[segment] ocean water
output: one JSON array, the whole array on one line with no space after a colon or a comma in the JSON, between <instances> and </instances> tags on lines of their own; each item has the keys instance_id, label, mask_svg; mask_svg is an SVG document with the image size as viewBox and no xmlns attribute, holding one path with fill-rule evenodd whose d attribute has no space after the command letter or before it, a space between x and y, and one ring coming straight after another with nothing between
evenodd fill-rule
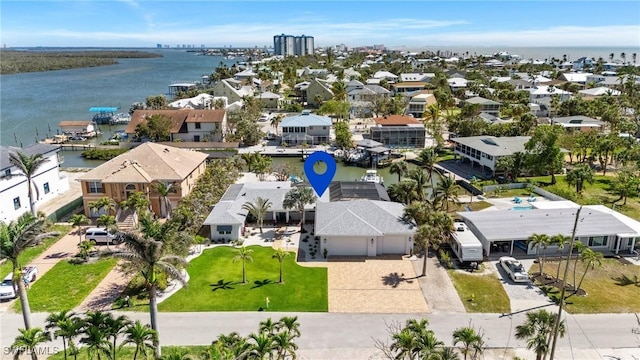
<instances>
[{"instance_id":1,"label":"ocean water","mask_svg":"<svg viewBox=\"0 0 640 360\"><path fill-rule=\"evenodd\" d=\"M635 47L509 47L491 46L481 47L443 46L428 46L421 48L409 48L413 51L421 51L425 50L434 51L449 51L460 56L464 54L468 51L470 55L490 55L504 51L510 54L518 55L523 59L539 59L541 60L554 58L563 59L564 54L570 62L584 56L597 59L601 56L605 61L609 61L610 54L614 53L614 60L621 60L620 53L626 53L626 61L631 62L633 53L640 54L640 44Z\"/></svg>"}]
</instances>

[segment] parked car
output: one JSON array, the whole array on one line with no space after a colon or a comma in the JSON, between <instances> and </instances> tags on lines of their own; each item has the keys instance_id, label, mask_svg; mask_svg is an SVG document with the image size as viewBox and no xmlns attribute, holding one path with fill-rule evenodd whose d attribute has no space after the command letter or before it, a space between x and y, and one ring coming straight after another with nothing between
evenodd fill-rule
<instances>
[{"instance_id":1,"label":"parked car","mask_svg":"<svg viewBox=\"0 0 640 360\"><path fill-rule=\"evenodd\" d=\"M269 120L270 118L271 117L267 114L262 114L258 121L261 122L265 122Z\"/></svg>"},{"instance_id":2,"label":"parked car","mask_svg":"<svg viewBox=\"0 0 640 360\"><path fill-rule=\"evenodd\" d=\"M512 281L517 282L529 282L529 276L523 266L519 261L512 257L505 256L499 258L499 263L501 266L511 279Z\"/></svg>"},{"instance_id":3,"label":"parked car","mask_svg":"<svg viewBox=\"0 0 640 360\"><path fill-rule=\"evenodd\" d=\"M119 244L119 241L114 234L110 232L105 228L88 228L85 234L85 240L89 241L95 245L115 245Z\"/></svg>"},{"instance_id":4,"label":"parked car","mask_svg":"<svg viewBox=\"0 0 640 360\"><path fill-rule=\"evenodd\" d=\"M86 141L87 139L87 138L80 136L72 136L68 139L72 141Z\"/></svg>"},{"instance_id":5,"label":"parked car","mask_svg":"<svg viewBox=\"0 0 640 360\"><path fill-rule=\"evenodd\" d=\"M5 277L0 285L0 300L6 300L15 299L17 296L17 290L14 288L12 278L13 280L13 272ZM24 274L23 279L27 284L36 281L38 271L37 266L26 266L23 270Z\"/></svg>"}]
</instances>

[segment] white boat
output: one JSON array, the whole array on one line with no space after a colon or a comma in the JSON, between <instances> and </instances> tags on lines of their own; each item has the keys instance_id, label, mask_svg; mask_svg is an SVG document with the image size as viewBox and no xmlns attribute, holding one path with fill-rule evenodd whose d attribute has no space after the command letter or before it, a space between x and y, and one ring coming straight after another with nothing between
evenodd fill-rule
<instances>
[{"instance_id":1,"label":"white boat","mask_svg":"<svg viewBox=\"0 0 640 360\"><path fill-rule=\"evenodd\" d=\"M360 181L367 182L371 182L381 184L383 184L383 178L377 174L377 170L373 169L369 169L371 170L366 170L365 174L361 177Z\"/></svg>"}]
</instances>

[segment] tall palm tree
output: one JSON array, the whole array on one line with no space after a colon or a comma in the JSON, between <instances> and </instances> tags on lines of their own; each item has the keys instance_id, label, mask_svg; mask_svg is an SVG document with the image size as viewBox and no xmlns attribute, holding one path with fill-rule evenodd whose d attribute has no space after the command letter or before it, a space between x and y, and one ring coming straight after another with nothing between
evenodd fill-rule
<instances>
[{"instance_id":1,"label":"tall palm tree","mask_svg":"<svg viewBox=\"0 0 640 360\"><path fill-rule=\"evenodd\" d=\"M271 358L271 353L275 346L275 343L273 337L267 333L262 332L257 334L253 333L249 335L249 340L253 341L249 355L250 358L261 359Z\"/></svg>"},{"instance_id":2,"label":"tall palm tree","mask_svg":"<svg viewBox=\"0 0 640 360\"><path fill-rule=\"evenodd\" d=\"M100 216L96 221L97 226L106 228L107 229L112 229L117 225L117 221L115 217L116 216L104 214L102 215L100 215Z\"/></svg>"},{"instance_id":3,"label":"tall palm tree","mask_svg":"<svg viewBox=\"0 0 640 360\"><path fill-rule=\"evenodd\" d=\"M71 225L77 228L77 230L79 238L79 245L82 241L82 226L85 225L89 225L92 221L83 214L74 214L70 219L70 221Z\"/></svg>"},{"instance_id":4,"label":"tall palm tree","mask_svg":"<svg viewBox=\"0 0 640 360\"><path fill-rule=\"evenodd\" d=\"M435 165L437 160L438 155L434 148L425 148L419 155L419 159L421 166L427 170L429 180L432 184L432 187L434 187L433 180L433 176L435 171Z\"/></svg>"},{"instance_id":5,"label":"tall palm tree","mask_svg":"<svg viewBox=\"0 0 640 360\"><path fill-rule=\"evenodd\" d=\"M406 162L404 161L399 161L397 162L393 162L390 167L390 173L393 174L397 174L398 176L398 182L400 182L403 175L407 173L408 171L408 167Z\"/></svg>"},{"instance_id":6,"label":"tall palm tree","mask_svg":"<svg viewBox=\"0 0 640 360\"><path fill-rule=\"evenodd\" d=\"M580 256L580 260L584 265L585 268L581 278L577 286L577 290L579 290L589 269L589 268L593 269L597 266L601 266L602 264L603 254L599 252L594 251L589 248L583 250Z\"/></svg>"},{"instance_id":7,"label":"tall palm tree","mask_svg":"<svg viewBox=\"0 0 640 360\"><path fill-rule=\"evenodd\" d=\"M454 176L448 176L446 177L442 177L441 182L437 185L434 193L436 198L440 198L442 201L442 208L445 212L449 212L449 204L452 203L456 205L459 204L458 195L459 186L456 182Z\"/></svg>"},{"instance_id":8,"label":"tall palm tree","mask_svg":"<svg viewBox=\"0 0 640 360\"><path fill-rule=\"evenodd\" d=\"M550 239L550 243L554 245L558 246L558 252L560 253L556 275L555 279L559 280L560 269L562 264L562 251L564 250L564 246L570 242L570 237L562 235L563 234L559 234L552 236ZM568 258L567 261L567 265L565 266L569 266L568 262L569 260ZM563 280L566 282L566 279Z\"/></svg>"},{"instance_id":9,"label":"tall palm tree","mask_svg":"<svg viewBox=\"0 0 640 360\"><path fill-rule=\"evenodd\" d=\"M20 334L15 338L14 343L10 346L11 351L15 353L14 359L18 359L21 354L28 351L30 354L32 360L38 360L36 347L40 344L51 340L51 336L48 332L44 332L41 328L35 327L37 328L25 329L19 329Z\"/></svg>"},{"instance_id":10,"label":"tall palm tree","mask_svg":"<svg viewBox=\"0 0 640 360\"><path fill-rule=\"evenodd\" d=\"M305 186L299 186L293 188L286 193L283 203L283 207L286 209L295 209L299 211L301 215L301 232L304 232L305 214L305 206L309 204L313 204L317 200L317 196L314 194L314 190L312 188Z\"/></svg>"},{"instance_id":11,"label":"tall palm tree","mask_svg":"<svg viewBox=\"0 0 640 360\"><path fill-rule=\"evenodd\" d=\"M35 154L30 156L18 151L16 152L9 152L9 160L10 164L18 168L21 173L13 174L11 176L23 176L27 178L29 205L31 213L34 217L37 216L36 208L35 204L39 198L39 190L33 183L33 179L40 167L50 159L44 158L42 154ZM34 200L33 193L34 188L36 197Z\"/></svg>"},{"instance_id":12,"label":"tall palm tree","mask_svg":"<svg viewBox=\"0 0 640 360\"><path fill-rule=\"evenodd\" d=\"M161 209L161 217L169 219L172 209L171 203L169 197L170 193L174 193L178 190L179 186L174 183L154 182L153 187L154 191L158 194L158 199Z\"/></svg>"},{"instance_id":13,"label":"tall palm tree","mask_svg":"<svg viewBox=\"0 0 640 360\"><path fill-rule=\"evenodd\" d=\"M422 168L416 168L409 172L408 177L416 182L418 196L418 200L423 201L426 199L424 187L427 186L427 182L429 181L429 177L424 172Z\"/></svg>"},{"instance_id":14,"label":"tall palm tree","mask_svg":"<svg viewBox=\"0 0 640 360\"><path fill-rule=\"evenodd\" d=\"M542 360L546 355L549 350L549 340L552 336L554 323L556 319L557 315L544 310L539 310L535 312L527 312L527 320L523 324L516 326L515 338L523 340L527 340L527 349L533 349L536 353L536 360ZM563 337L566 331L565 322L563 319L559 324L559 333L560 337Z\"/></svg>"},{"instance_id":15,"label":"tall palm tree","mask_svg":"<svg viewBox=\"0 0 640 360\"><path fill-rule=\"evenodd\" d=\"M106 321L107 336L111 338L112 342L112 347L111 345L112 353L112 360L116 360L116 350L117 348L116 343L118 336L122 334L125 329L132 323L127 317L122 315L115 317L110 314Z\"/></svg>"},{"instance_id":16,"label":"tall palm tree","mask_svg":"<svg viewBox=\"0 0 640 360\"><path fill-rule=\"evenodd\" d=\"M403 218L407 221L413 221L418 227L426 223L428 218L429 213L433 210L426 201L413 201L403 209Z\"/></svg>"},{"instance_id":17,"label":"tall palm tree","mask_svg":"<svg viewBox=\"0 0 640 360\"><path fill-rule=\"evenodd\" d=\"M115 203L110 197L104 196L97 200L88 204L89 208L96 213L100 213L104 210L107 215L115 211L116 207Z\"/></svg>"},{"instance_id":18,"label":"tall palm tree","mask_svg":"<svg viewBox=\"0 0 640 360\"><path fill-rule=\"evenodd\" d=\"M44 237L51 236L51 233L44 233L45 225L46 222L44 218L36 218L30 213L25 213L16 220L6 224L0 221L0 260L6 260L11 263L13 274L13 285L19 295L24 323L27 330L31 329L31 312L23 278L23 269L19 259L20 254L26 249L38 243Z\"/></svg>"},{"instance_id":19,"label":"tall palm tree","mask_svg":"<svg viewBox=\"0 0 640 360\"><path fill-rule=\"evenodd\" d=\"M575 250L575 257L573 269L573 291L577 290L577 285L576 281L577 277L577 265L579 260L582 253L587 247L583 243L579 241L575 241L573 247L574 252Z\"/></svg>"},{"instance_id":20,"label":"tall palm tree","mask_svg":"<svg viewBox=\"0 0 640 360\"><path fill-rule=\"evenodd\" d=\"M157 315L158 311L157 304L157 289L160 273L181 283L186 286L187 282L183 273L179 270L177 266L185 266L186 262L183 257L167 253L164 246L164 242L156 240L151 237L144 237L134 232L118 233L119 238L124 245L124 249L112 253L112 256L126 260L130 269L142 275L149 299L150 320L152 329L158 332ZM156 357L161 357L161 352L159 342L155 344Z\"/></svg>"},{"instance_id":21,"label":"tall palm tree","mask_svg":"<svg viewBox=\"0 0 640 360\"><path fill-rule=\"evenodd\" d=\"M540 266L540 270L539 274L542 275L544 274L543 270L544 262L540 260L539 252L541 247L545 249L545 251L550 242L549 236L545 234L533 234L528 238L530 245L536 247L536 258Z\"/></svg>"},{"instance_id":22,"label":"tall palm tree","mask_svg":"<svg viewBox=\"0 0 640 360\"><path fill-rule=\"evenodd\" d=\"M242 208L250 213L256 220L258 224L261 235L263 232L263 227L264 219L268 211L272 207L272 202L269 200L261 197L257 197L253 202L247 202L243 204Z\"/></svg>"},{"instance_id":23,"label":"tall palm tree","mask_svg":"<svg viewBox=\"0 0 640 360\"><path fill-rule=\"evenodd\" d=\"M121 346L128 344L134 344L135 346L134 356L133 360L137 360L137 355L140 354L146 358L147 356L147 350L153 350L158 341L157 336L157 332L149 327L148 325L144 325L138 320L134 323L129 323L124 332L125 337Z\"/></svg>"},{"instance_id":24,"label":"tall palm tree","mask_svg":"<svg viewBox=\"0 0 640 360\"><path fill-rule=\"evenodd\" d=\"M272 258L276 259L279 263L279 283L284 283L283 278L283 263L284 259L290 255L290 254L291 253L286 251L281 248L280 248L276 250L272 256Z\"/></svg>"},{"instance_id":25,"label":"tall palm tree","mask_svg":"<svg viewBox=\"0 0 640 360\"><path fill-rule=\"evenodd\" d=\"M295 352L298 348L298 345L293 341L294 339L289 333L285 332L280 332L270 336L273 340L274 349L276 352L276 359L286 359L287 357L296 358Z\"/></svg>"},{"instance_id":26,"label":"tall palm tree","mask_svg":"<svg viewBox=\"0 0 640 360\"><path fill-rule=\"evenodd\" d=\"M246 247L242 246L240 248L235 251L237 255L233 258L233 262L241 261L242 263L242 283L246 285L246 269L245 264L246 262L250 262L254 261L250 254L254 252L252 249L247 249Z\"/></svg>"},{"instance_id":27,"label":"tall palm tree","mask_svg":"<svg viewBox=\"0 0 640 360\"><path fill-rule=\"evenodd\" d=\"M276 132L276 136L278 132L278 127L279 125L282 121L284 117L284 115L282 114L278 114L277 116L273 116L270 122L271 127L273 127Z\"/></svg>"},{"instance_id":28,"label":"tall palm tree","mask_svg":"<svg viewBox=\"0 0 640 360\"><path fill-rule=\"evenodd\" d=\"M477 359L483 353L485 344L484 343L482 334L480 334L472 327L463 327L456 329L453 333L453 342L455 347L459 343L461 343L460 351L463 355L465 360L467 360L468 355L472 360Z\"/></svg>"},{"instance_id":29,"label":"tall palm tree","mask_svg":"<svg viewBox=\"0 0 640 360\"><path fill-rule=\"evenodd\" d=\"M75 345L73 342L73 338L79 335L82 325L82 321L78 318L74 312L66 311L62 311L55 313L51 313L48 317L47 316L45 330L55 329L53 333L54 338L62 337L64 358L67 359L67 343L70 349L75 350Z\"/></svg>"},{"instance_id":30,"label":"tall palm tree","mask_svg":"<svg viewBox=\"0 0 640 360\"><path fill-rule=\"evenodd\" d=\"M98 311L93 312L88 312L83 322L82 332L84 336L80 339L80 343L85 344L89 358L94 358L94 355L99 360L101 359L103 354L107 359L111 358L111 344L109 340L109 331L107 323L108 319L113 316L109 313Z\"/></svg>"},{"instance_id":31,"label":"tall palm tree","mask_svg":"<svg viewBox=\"0 0 640 360\"><path fill-rule=\"evenodd\" d=\"M411 203L420 199L418 185L416 181L412 179L404 179L398 183L389 186L388 191L390 197L392 201L400 202L406 205Z\"/></svg>"},{"instance_id":32,"label":"tall palm tree","mask_svg":"<svg viewBox=\"0 0 640 360\"><path fill-rule=\"evenodd\" d=\"M345 83L340 80L338 80L332 84L333 99L339 101L345 101L347 97L346 87Z\"/></svg>"}]
</instances>

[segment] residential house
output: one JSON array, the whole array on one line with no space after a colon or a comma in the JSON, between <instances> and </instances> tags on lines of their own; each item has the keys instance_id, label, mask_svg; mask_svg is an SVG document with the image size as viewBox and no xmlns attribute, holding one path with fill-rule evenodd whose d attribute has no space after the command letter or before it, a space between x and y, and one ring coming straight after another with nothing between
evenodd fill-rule
<instances>
[{"instance_id":1,"label":"residential house","mask_svg":"<svg viewBox=\"0 0 640 360\"><path fill-rule=\"evenodd\" d=\"M435 73L401 73L400 76L400 82L429 82L436 77Z\"/></svg>"},{"instance_id":2,"label":"residential house","mask_svg":"<svg viewBox=\"0 0 640 360\"><path fill-rule=\"evenodd\" d=\"M374 102L382 98L389 97L390 91L378 85L362 85L362 83L356 82L361 85L355 85L353 80L347 84L350 89L347 93L347 99L350 105L350 117L354 118L357 117L369 117L373 114Z\"/></svg>"},{"instance_id":3,"label":"residential house","mask_svg":"<svg viewBox=\"0 0 640 360\"><path fill-rule=\"evenodd\" d=\"M395 254L402 255L409 254L413 247L413 239L416 228L413 224L405 221L403 217L404 205L393 202L363 199L359 200L328 202L317 202L315 212L315 236L320 237L320 253L326 252L330 256L362 256L373 257L386 254Z\"/></svg>"},{"instance_id":4,"label":"residential house","mask_svg":"<svg viewBox=\"0 0 640 360\"><path fill-rule=\"evenodd\" d=\"M81 184L85 216L93 218L98 217L105 212L89 208L89 204L103 197L108 197L118 204L125 200L134 192L142 192L150 202L150 209L159 216L166 216L166 208L160 196L154 188L154 183L161 183L174 186L174 191L169 194L168 198L172 208L176 206L179 200L188 195L195 185L197 180L205 172L207 153L180 149L166 145L147 142L136 147L127 152L116 157L82 175L78 179Z\"/></svg>"},{"instance_id":5,"label":"residential house","mask_svg":"<svg viewBox=\"0 0 640 360\"><path fill-rule=\"evenodd\" d=\"M468 80L465 79L460 77L452 77L448 79L447 80L448 84L451 90L454 94L457 90L466 88L468 84Z\"/></svg>"},{"instance_id":6,"label":"residential house","mask_svg":"<svg viewBox=\"0 0 640 360\"><path fill-rule=\"evenodd\" d=\"M312 145L318 145L330 142L330 131L332 124L332 118L313 114L308 110L304 110L300 115L290 116L284 118L280 124L282 134L281 141L289 145L297 145L305 143Z\"/></svg>"},{"instance_id":7,"label":"residential house","mask_svg":"<svg viewBox=\"0 0 640 360\"><path fill-rule=\"evenodd\" d=\"M234 76L233 76L235 80L246 80L255 78L258 76L256 72L254 72L252 68L247 68L245 69L240 71L234 74Z\"/></svg>"},{"instance_id":8,"label":"residential house","mask_svg":"<svg viewBox=\"0 0 640 360\"><path fill-rule=\"evenodd\" d=\"M161 116L167 118L171 122L170 131L170 141L175 141L177 140L198 142L202 141L219 142L223 141L227 125L227 116L225 110L207 110L185 109L174 109L170 110L138 110L134 111L131 121L126 127L125 132L130 138L134 138L138 124L145 123L150 116Z\"/></svg>"},{"instance_id":9,"label":"residential house","mask_svg":"<svg viewBox=\"0 0 640 360\"><path fill-rule=\"evenodd\" d=\"M275 110L280 108L282 104L283 100L283 96L279 94L276 94L272 92L264 92L256 96L256 99L262 102L265 108L268 109Z\"/></svg>"},{"instance_id":10,"label":"residential house","mask_svg":"<svg viewBox=\"0 0 640 360\"><path fill-rule=\"evenodd\" d=\"M488 99L480 97L474 97L466 100L465 99L465 103L472 104L477 104L480 108L480 112L484 112L494 116L500 116L500 109L502 105L501 103Z\"/></svg>"},{"instance_id":11,"label":"residential house","mask_svg":"<svg viewBox=\"0 0 640 360\"><path fill-rule=\"evenodd\" d=\"M332 181L329 188L330 201L349 201L359 199L366 199L380 201L390 201L389 195L383 185L375 182L355 181Z\"/></svg>"},{"instance_id":12,"label":"residential house","mask_svg":"<svg viewBox=\"0 0 640 360\"><path fill-rule=\"evenodd\" d=\"M400 82L391 85L392 91L394 96L400 94L409 95L417 91L421 91L425 89L429 84L428 82Z\"/></svg>"},{"instance_id":13,"label":"residential house","mask_svg":"<svg viewBox=\"0 0 640 360\"><path fill-rule=\"evenodd\" d=\"M243 86L241 81L238 81L234 79L223 79L214 86L212 90L212 95L218 97L222 96L228 98L228 103L232 103L238 101L243 101L247 97L253 96L254 92L252 86Z\"/></svg>"},{"instance_id":14,"label":"residential house","mask_svg":"<svg viewBox=\"0 0 640 360\"><path fill-rule=\"evenodd\" d=\"M426 134L424 125L418 120L411 116L403 115L388 115L383 117L375 118L375 125L369 128L372 140L379 142L389 147L416 148L425 148L425 136Z\"/></svg>"},{"instance_id":15,"label":"residential house","mask_svg":"<svg viewBox=\"0 0 640 360\"><path fill-rule=\"evenodd\" d=\"M228 104L228 99L225 97L215 97L205 93L203 93L191 98L180 99L172 102L168 104L169 107L175 109L209 109L214 108L216 102L221 101L224 107L226 108Z\"/></svg>"},{"instance_id":16,"label":"residential house","mask_svg":"<svg viewBox=\"0 0 640 360\"><path fill-rule=\"evenodd\" d=\"M570 73L561 73L559 80L566 81L575 84L579 85L583 90L589 81L589 76L593 74L589 73L581 72L576 73L572 72Z\"/></svg>"},{"instance_id":17,"label":"residential house","mask_svg":"<svg viewBox=\"0 0 640 360\"><path fill-rule=\"evenodd\" d=\"M30 204L28 194L28 181L21 171L10 163L10 153L21 153L28 156L40 154L46 160L35 173L32 179L32 189L33 199L36 209L45 202L55 197L69 188L68 178L61 176L59 168L61 161L59 154L60 146L38 143L24 148L0 146L0 202L4 205L0 206L0 221L7 223L16 220L23 214L30 211Z\"/></svg>"},{"instance_id":18,"label":"residential house","mask_svg":"<svg viewBox=\"0 0 640 360\"><path fill-rule=\"evenodd\" d=\"M562 126L565 130L572 131L581 131L583 132L593 130L602 131L606 124L602 121L585 116L581 115L577 115L575 116L558 117L554 117L550 120L552 125L558 125Z\"/></svg>"},{"instance_id":19,"label":"residential house","mask_svg":"<svg viewBox=\"0 0 640 360\"><path fill-rule=\"evenodd\" d=\"M389 83L393 83L397 81L398 80L398 76L390 72L380 70L382 71L377 71L373 76L373 78L378 79L384 79Z\"/></svg>"},{"instance_id":20,"label":"residential house","mask_svg":"<svg viewBox=\"0 0 640 360\"><path fill-rule=\"evenodd\" d=\"M572 93L558 88L544 85L538 85L531 88L525 90L530 93L530 102L537 104L543 104L549 107L553 96L557 96L560 102L565 101L572 97Z\"/></svg>"},{"instance_id":21,"label":"residential house","mask_svg":"<svg viewBox=\"0 0 640 360\"><path fill-rule=\"evenodd\" d=\"M97 134L97 125L92 121L61 121L59 124L60 129L63 134L72 136L95 137Z\"/></svg>"},{"instance_id":22,"label":"residential house","mask_svg":"<svg viewBox=\"0 0 640 360\"><path fill-rule=\"evenodd\" d=\"M535 234L545 234L549 236L554 236L559 234L570 237L576 220L576 211L579 206L568 201L551 201L547 202L530 202L532 209L525 211L499 210L488 212L463 212L457 213L482 244L485 256L520 255L533 255L537 253L536 246L528 239ZM580 215L581 219L575 228L575 236L576 240L595 251L599 251L609 254L632 254L640 248L640 223L603 205L587 205L582 207ZM568 251L568 246L561 250L555 245L548 245L545 250L548 254Z\"/></svg>"},{"instance_id":23,"label":"residential house","mask_svg":"<svg viewBox=\"0 0 640 360\"><path fill-rule=\"evenodd\" d=\"M507 82L514 86L514 90L516 91L525 90L530 88L533 86L532 83L526 80L522 79L511 79L513 80L508 80Z\"/></svg>"},{"instance_id":24,"label":"residential house","mask_svg":"<svg viewBox=\"0 0 640 360\"><path fill-rule=\"evenodd\" d=\"M582 95L583 99L587 100L591 100L603 96L621 96L621 91L617 90L607 87L601 86L602 87L597 87L578 91L578 94Z\"/></svg>"},{"instance_id":25,"label":"residential house","mask_svg":"<svg viewBox=\"0 0 640 360\"><path fill-rule=\"evenodd\" d=\"M529 136L505 137L499 137L483 135L484 136L462 137L450 138L450 141L454 143L455 149L454 153L461 157L462 161L471 163L472 167L476 165L481 166L484 171L493 177L496 173L496 165L499 158L512 155L516 153L525 151L525 144L532 138Z\"/></svg>"},{"instance_id":26,"label":"residential house","mask_svg":"<svg viewBox=\"0 0 640 360\"><path fill-rule=\"evenodd\" d=\"M579 71L583 70L592 69L596 64L596 63L593 59L586 57L582 57L572 62L573 63L572 70L575 71Z\"/></svg>"},{"instance_id":27,"label":"residential house","mask_svg":"<svg viewBox=\"0 0 640 360\"><path fill-rule=\"evenodd\" d=\"M412 96L409 101L407 109L407 115L411 115L415 118L422 118L425 111L432 105L437 105L437 100L433 94L429 91L421 91Z\"/></svg>"},{"instance_id":28,"label":"residential house","mask_svg":"<svg viewBox=\"0 0 640 360\"><path fill-rule=\"evenodd\" d=\"M304 98L305 97L308 104L315 107L319 107L322 102L333 99L334 94L331 89L331 85L324 81L320 79L312 79L306 89Z\"/></svg>"}]
</instances>

